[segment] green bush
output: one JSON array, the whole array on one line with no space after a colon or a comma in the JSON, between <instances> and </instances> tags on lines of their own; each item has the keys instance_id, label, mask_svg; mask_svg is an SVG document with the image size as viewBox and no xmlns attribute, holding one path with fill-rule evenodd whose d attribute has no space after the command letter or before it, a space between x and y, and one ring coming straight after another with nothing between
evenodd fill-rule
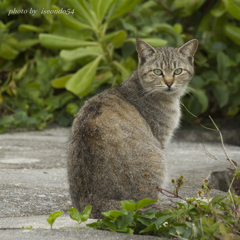
<instances>
[{"instance_id":1,"label":"green bush","mask_svg":"<svg viewBox=\"0 0 240 240\"><path fill-rule=\"evenodd\" d=\"M141 38L155 47L164 46L171 46L176 47L193 38L199 39L200 45L195 57L196 74L187 91L188 94L184 97L183 102L191 112L198 116L203 117L210 114L229 118L238 114L240 109L240 71L239 67L240 59L240 16L240 3L236 0L219 0L215 2L201 0L197 1L185 0L152 0L148 1L132 0L93 0L35 1L31 0L14 2L9 0L0 3L0 14L2 21L0 25L1 42L0 47L0 79L1 83L0 96L0 133L10 128L23 127L31 127L42 129L52 122L64 125L70 124L73 118L86 99L107 88L119 84L137 68L137 55L135 49L135 38ZM26 10L27 14L9 14L12 9L20 10ZM192 121L193 117L189 114L184 112L184 118L188 121ZM65 11L65 14L46 13L46 10L56 11ZM38 10L34 15L31 10Z\"/></svg>"}]
</instances>

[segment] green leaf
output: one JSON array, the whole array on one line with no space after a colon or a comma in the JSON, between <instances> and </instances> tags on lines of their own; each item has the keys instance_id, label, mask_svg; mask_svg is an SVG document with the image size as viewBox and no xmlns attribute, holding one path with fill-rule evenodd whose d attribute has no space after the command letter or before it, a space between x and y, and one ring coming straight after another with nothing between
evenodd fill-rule
<instances>
[{"instance_id":1,"label":"green leaf","mask_svg":"<svg viewBox=\"0 0 240 240\"><path fill-rule=\"evenodd\" d=\"M5 126L6 124L6 126L11 123L14 122L14 117L10 116L4 116L0 118L0 125L1 125Z\"/></svg>"},{"instance_id":2,"label":"green leaf","mask_svg":"<svg viewBox=\"0 0 240 240\"><path fill-rule=\"evenodd\" d=\"M133 214L132 212L128 212L128 214L126 215L119 216L117 219L117 223L118 229L123 229L125 228L133 222Z\"/></svg>"},{"instance_id":3,"label":"green leaf","mask_svg":"<svg viewBox=\"0 0 240 240\"><path fill-rule=\"evenodd\" d=\"M4 58L2 59L12 60L16 58L19 53L19 52L8 44L4 42L1 42L0 47L0 57Z\"/></svg>"},{"instance_id":4,"label":"green leaf","mask_svg":"<svg viewBox=\"0 0 240 240\"><path fill-rule=\"evenodd\" d=\"M238 106L232 107L230 106L228 109L227 115L232 116L233 116L237 115L240 109Z\"/></svg>"},{"instance_id":5,"label":"green leaf","mask_svg":"<svg viewBox=\"0 0 240 240\"><path fill-rule=\"evenodd\" d=\"M106 225L111 231L117 231L117 227L116 223L112 222L112 220L106 218L104 219L103 219L102 223Z\"/></svg>"},{"instance_id":6,"label":"green leaf","mask_svg":"<svg viewBox=\"0 0 240 240\"><path fill-rule=\"evenodd\" d=\"M225 106L228 102L229 97L229 93L227 89L226 85L216 85L212 90L215 97L220 107L221 108Z\"/></svg>"},{"instance_id":7,"label":"green leaf","mask_svg":"<svg viewBox=\"0 0 240 240\"><path fill-rule=\"evenodd\" d=\"M96 14L99 21L100 22L101 22L104 16L107 11L116 0L90 0Z\"/></svg>"},{"instance_id":8,"label":"green leaf","mask_svg":"<svg viewBox=\"0 0 240 240\"><path fill-rule=\"evenodd\" d=\"M69 103L66 107L66 112L72 114L73 115L77 113L79 109L78 105L75 103Z\"/></svg>"},{"instance_id":9,"label":"green leaf","mask_svg":"<svg viewBox=\"0 0 240 240\"><path fill-rule=\"evenodd\" d=\"M240 4L239 0L223 0L224 3L227 10L232 16L238 20L240 20Z\"/></svg>"},{"instance_id":10,"label":"green leaf","mask_svg":"<svg viewBox=\"0 0 240 240\"><path fill-rule=\"evenodd\" d=\"M48 216L47 221L51 226L51 230L52 228L52 226L56 219L64 213L60 211L55 211L57 212L52 213Z\"/></svg>"},{"instance_id":11,"label":"green leaf","mask_svg":"<svg viewBox=\"0 0 240 240\"><path fill-rule=\"evenodd\" d=\"M108 218L112 219L116 219L121 216L123 215L127 215L128 213L129 212L124 209L120 210L122 211L114 210L113 210L106 212L102 212L102 215Z\"/></svg>"},{"instance_id":12,"label":"green leaf","mask_svg":"<svg viewBox=\"0 0 240 240\"><path fill-rule=\"evenodd\" d=\"M39 35L40 44L44 46L45 47L53 49L72 49L85 46L98 45L98 43L97 42L83 41L66 37L56 36L58 35L46 34L42 34L44 33L40 34Z\"/></svg>"},{"instance_id":13,"label":"green leaf","mask_svg":"<svg viewBox=\"0 0 240 240\"><path fill-rule=\"evenodd\" d=\"M229 24L226 24L224 27L225 33L229 38L237 44L240 45L240 28Z\"/></svg>"},{"instance_id":14,"label":"green leaf","mask_svg":"<svg viewBox=\"0 0 240 240\"><path fill-rule=\"evenodd\" d=\"M128 211L133 212L135 208L136 204L133 200L126 200L124 201L120 201L121 205L122 203L121 209L124 209Z\"/></svg>"},{"instance_id":15,"label":"green leaf","mask_svg":"<svg viewBox=\"0 0 240 240\"><path fill-rule=\"evenodd\" d=\"M153 220L152 219L142 218L137 218L137 220L143 224L143 225L148 226L153 223Z\"/></svg>"},{"instance_id":16,"label":"green leaf","mask_svg":"<svg viewBox=\"0 0 240 240\"><path fill-rule=\"evenodd\" d=\"M228 72L226 70L227 67L226 67L228 60L229 62L229 57L225 54L223 52L219 52L217 55L217 64L218 62L217 66L218 74L220 77L220 78L224 80L224 81L227 80L227 74Z\"/></svg>"},{"instance_id":17,"label":"green leaf","mask_svg":"<svg viewBox=\"0 0 240 240\"><path fill-rule=\"evenodd\" d=\"M198 75L194 76L189 85L189 86L193 88L197 91L199 91L197 90L209 84L209 82L204 79L200 76L196 76ZM194 93L195 91L193 90L192 92Z\"/></svg>"},{"instance_id":18,"label":"green leaf","mask_svg":"<svg viewBox=\"0 0 240 240\"><path fill-rule=\"evenodd\" d=\"M18 31L21 32L31 32L31 31L40 33L41 32L45 31L44 30L43 28L37 27L33 25L24 24L20 24L18 28Z\"/></svg>"},{"instance_id":19,"label":"green leaf","mask_svg":"<svg viewBox=\"0 0 240 240\"><path fill-rule=\"evenodd\" d=\"M24 39L26 40L19 41L16 46L16 48L22 51L27 50L25 49L30 48L35 45L39 43L39 39Z\"/></svg>"},{"instance_id":20,"label":"green leaf","mask_svg":"<svg viewBox=\"0 0 240 240\"><path fill-rule=\"evenodd\" d=\"M97 29L97 27L96 16L94 12L90 11L90 7L85 0L65 0L66 3L73 9L75 9L76 13L82 18L83 18L88 25L91 26L92 29Z\"/></svg>"},{"instance_id":21,"label":"green leaf","mask_svg":"<svg viewBox=\"0 0 240 240\"><path fill-rule=\"evenodd\" d=\"M201 113L203 113L207 110L208 106L208 98L206 94L206 91L204 90L197 90L199 91L195 92L195 95L200 103L201 103L202 107L202 109Z\"/></svg>"},{"instance_id":22,"label":"green leaf","mask_svg":"<svg viewBox=\"0 0 240 240\"><path fill-rule=\"evenodd\" d=\"M83 23L77 19L65 14L58 14L58 17L61 22L67 27L71 29L73 29L77 31L84 29L90 29L92 28L88 25ZM52 7L53 10L59 10L60 8L54 5Z\"/></svg>"},{"instance_id":23,"label":"green leaf","mask_svg":"<svg viewBox=\"0 0 240 240\"><path fill-rule=\"evenodd\" d=\"M69 211L68 209L70 216L70 218L78 222L81 222L81 216L78 211L74 208L69 208Z\"/></svg>"},{"instance_id":24,"label":"green leaf","mask_svg":"<svg viewBox=\"0 0 240 240\"><path fill-rule=\"evenodd\" d=\"M150 232L155 230L155 223L151 223L148 227L143 230L142 229L139 233L141 234L142 233Z\"/></svg>"},{"instance_id":25,"label":"green leaf","mask_svg":"<svg viewBox=\"0 0 240 240\"><path fill-rule=\"evenodd\" d=\"M172 216L167 216L169 215L165 216L162 216L158 218L157 219L155 223L156 229L158 229L160 225L167 221L168 220L172 218Z\"/></svg>"},{"instance_id":26,"label":"green leaf","mask_svg":"<svg viewBox=\"0 0 240 240\"><path fill-rule=\"evenodd\" d=\"M152 38L142 38L140 39L146 42L152 46L155 47L161 47L166 45L167 43L167 41L162 39ZM129 41L133 42L134 44L136 43L136 39L134 38L129 38Z\"/></svg>"},{"instance_id":27,"label":"green leaf","mask_svg":"<svg viewBox=\"0 0 240 240\"><path fill-rule=\"evenodd\" d=\"M136 212L142 208L146 207L147 206L156 202L158 202L156 200L152 199L145 198L146 199L144 199L141 200L137 203L135 212Z\"/></svg>"},{"instance_id":28,"label":"green leaf","mask_svg":"<svg viewBox=\"0 0 240 240\"><path fill-rule=\"evenodd\" d=\"M70 75L66 75L62 77L55 79L51 81L51 85L55 88L65 88L65 86L68 81L73 75L74 74L68 74Z\"/></svg>"},{"instance_id":29,"label":"green leaf","mask_svg":"<svg viewBox=\"0 0 240 240\"><path fill-rule=\"evenodd\" d=\"M226 9L224 5L221 1L218 1L212 9L211 12L212 15L217 18L222 16L226 11Z\"/></svg>"},{"instance_id":30,"label":"green leaf","mask_svg":"<svg viewBox=\"0 0 240 240\"><path fill-rule=\"evenodd\" d=\"M123 30L119 31L118 32L116 35L111 41L114 45L114 46L118 48L119 47L122 45L127 35L125 31Z\"/></svg>"},{"instance_id":31,"label":"green leaf","mask_svg":"<svg viewBox=\"0 0 240 240\"><path fill-rule=\"evenodd\" d=\"M210 202L210 204L213 204L218 203L227 197L225 196L217 195L219 196L215 196Z\"/></svg>"},{"instance_id":32,"label":"green leaf","mask_svg":"<svg viewBox=\"0 0 240 240\"><path fill-rule=\"evenodd\" d=\"M78 222L81 222L81 216L77 209L73 208L69 208L68 211L70 215L70 217L73 221L74 220Z\"/></svg>"},{"instance_id":33,"label":"green leaf","mask_svg":"<svg viewBox=\"0 0 240 240\"><path fill-rule=\"evenodd\" d=\"M92 206L89 206L85 207L84 211L80 213L81 221L82 222L87 221L90 215L92 210Z\"/></svg>"},{"instance_id":34,"label":"green leaf","mask_svg":"<svg viewBox=\"0 0 240 240\"><path fill-rule=\"evenodd\" d=\"M134 8L134 6L140 2L140 0L117 0L112 6L109 12L110 13L107 18L108 20L109 21L113 19L121 16L130 11Z\"/></svg>"},{"instance_id":35,"label":"green leaf","mask_svg":"<svg viewBox=\"0 0 240 240\"><path fill-rule=\"evenodd\" d=\"M79 59L83 58L87 56L100 56L98 55L102 54L102 48L99 46L89 46L91 47L81 48L77 48L73 50L62 50L60 53L60 57L65 61L75 61Z\"/></svg>"},{"instance_id":36,"label":"green leaf","mask_svg":"<svg viewBox=\"0 0 240 240\"><path fill-rule=\"evenodd\" d=\"M102 56L100 56L79 70L70 78L66 84L66 89L72 92L76 95L80 97L87 95L90 89L94 78L96 74L97 67Z\"/></svg>"},{"instance_id":37,"label":"green leaf","mask_svg":"<svg viewBox=\"0 0 240 240\"><path fill-rule=\"evenodd\" d=\"M173 25L173 28L176 33L181 34L183 29L182 30L182 25L178 23L177 23Z\"/></svg>"},{"instance_id":38,"label":"green leaf","mask_svg":"<svg viewBox=\"0 0 240 240\"><path fill-rule=\"evenodd\" d=\"M200 8L205 1L206 0L191 1L193 0L175 0L174 3L177 9L181 9L179 15L184 17L192 15L194 11L195 12L198 8Z\"/></svg>"}]
</instances>

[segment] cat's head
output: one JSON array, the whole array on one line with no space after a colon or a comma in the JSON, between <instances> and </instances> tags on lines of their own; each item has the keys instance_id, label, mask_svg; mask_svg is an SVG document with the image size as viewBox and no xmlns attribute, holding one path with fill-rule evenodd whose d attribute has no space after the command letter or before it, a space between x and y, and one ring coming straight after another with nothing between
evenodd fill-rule
<instances>
[{"instance_id":1,"label":"cat's head","mask_svg":"<svg viewBox=\"0 0 240 240\"><path fill-rule=\"evenodd\" d=\"M171 94L182 95L194 74L194 55L197 49L198 44L198 40L194 39L177 48L165 47L154 48L145 42L141 40L137 40L136 45L139 58L138 73L141 83L144 89L149 93L154 92L160 92L164 94Z\"/></svg>"}]
</instances>

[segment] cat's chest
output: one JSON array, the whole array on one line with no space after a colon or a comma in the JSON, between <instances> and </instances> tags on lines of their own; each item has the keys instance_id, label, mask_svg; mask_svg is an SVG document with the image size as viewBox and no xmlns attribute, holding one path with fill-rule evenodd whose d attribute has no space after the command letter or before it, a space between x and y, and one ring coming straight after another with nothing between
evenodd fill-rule
<instances>
[{"instance_id":1,"label":"cat's chest","mask_svg":"<svg viewBox=\"0 0 240 240\"><path fill-rule=\"evenodd\" d=\"M174 103L159 103L151 104L147 103L141 112L142 115L145 119L149 125L151 129L154 136L159 140L163 147L164 147L166 143L170 140L172 135L173 135L174 130L178 127L181 114L178 100Z\"/></svg>"}]
</instances>

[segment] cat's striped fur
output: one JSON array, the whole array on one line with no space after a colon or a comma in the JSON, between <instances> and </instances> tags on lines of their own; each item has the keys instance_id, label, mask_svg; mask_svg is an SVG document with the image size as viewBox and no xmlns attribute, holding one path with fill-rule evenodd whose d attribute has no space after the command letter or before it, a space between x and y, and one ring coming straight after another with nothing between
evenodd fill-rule
<instances>
[{"instance_id":1,"label":"cat's striped fur","mask_svg":"<svg viewBox=\"0 0 240 240\"><path fill-rule=\"evenodd\" d=\"M158 193L156 187L162 187L166 178L166 164L163 152L164 147L171 137L174 131L178 127L180 116L179 99L183 94L194 73L193 57L198 45L198 40L192 40L179 48L162 47L155 49L143 41L137 39L137 49L139 56L139 65L137 70L119 86L105 91L88 100L80 110L73 124L68 149L68 176L72 201L74 207L81 212L88 204L93 206L93 217L101 217L101 212L118 208L120 200L132 199L137 201L144 197L157 198Z\"/></svg>"}]
</instances>

